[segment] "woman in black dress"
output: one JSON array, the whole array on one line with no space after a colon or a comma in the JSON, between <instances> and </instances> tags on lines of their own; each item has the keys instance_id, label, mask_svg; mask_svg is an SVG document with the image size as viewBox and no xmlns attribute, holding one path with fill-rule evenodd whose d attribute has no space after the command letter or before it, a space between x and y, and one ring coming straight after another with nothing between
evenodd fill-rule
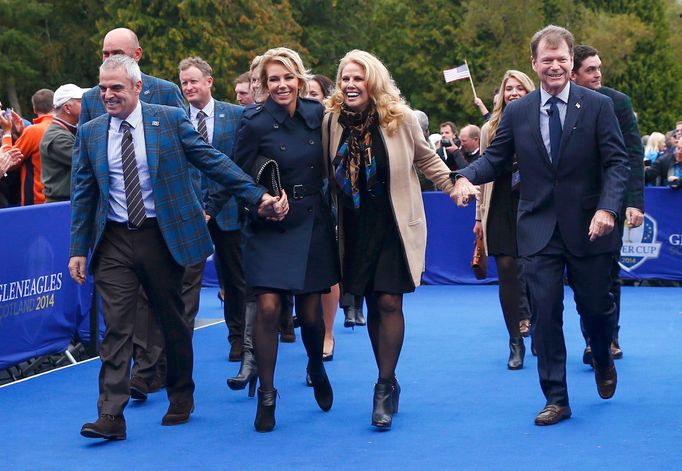
<instances>
[{"instance_id":1,"label":"woman in black dress","mask_svg":"<svg viewBox=\"0 0 682 471\"><path fill-rule=\"evenodd\" d=\"M519 325L522 288L519 281L517 265L518 255L516 233L516 219L519 197L518 184L518 170L515 166L493 182L480 186L481 193L476 205L476 222L473 230L478 238L484 238L488 255L494 256L499 278L499 297L506 325L510 338L509 342L510 354L507 368L514 370L523 368L525 348ZM533 83L527 75L520 71L508 70L504 75L499 91L500 96L495 104L491 118L481 129L480 152L483 153L493 140L506 105L511 102L524 96L535 89Z\"/></svg>"},{"instance_id":2,"label":"woman in black dress","mask_svg":"<svg viewBox=\"0 0 682 471\"><path fill-rule=\"evenodd\" d=\"M323 124L324 148L330 162L334 190L338 203L338 224L344 291L356 295L365 297L367 305L367 326L379 374L374 390L372 425L384 429L391 427L393 414L398 412L400 388L394 375L404 339L403 295L413 291L419 285L425 264L426 222L419 181L415 166L429 179L448 192L453 188L448 168L429 146L414 114L405 103L385 66L375 57L364 51L352 50L340 61L337 76L337 89L328 101L328 114Z\"/></svg>"},{"instance_id":3,"label":"woman in black dress","mask_svg":"<svg viewBox=\"0 0 682 471\"><path fill-rule=\"evenodd\" d=\"M233 158L247 173L251 173L258 156L277 161L290 208L287 217L281 222L266 221L250 216L244 228L244 267L247 286L257 299L257 311L254 329L254 348L260 383L255 428L259 431L271 431L275 425L275 401L274 374L278 345L277 335L283 296L293 293L303 341L308 357L307 371L311 380L316 401L324 412L332 407L333 392L322 362L325 328L320 309L320 296L339 280L335 238L330 208L322 194L323 158L320 127L324 109L319 102L302 98L305 94L308 75L297 52L285 48L276 48L267 51L262 57L260 65L261 86L269 91L265 103L246 107L235 143Z\"/></svg>"}]
</instances>

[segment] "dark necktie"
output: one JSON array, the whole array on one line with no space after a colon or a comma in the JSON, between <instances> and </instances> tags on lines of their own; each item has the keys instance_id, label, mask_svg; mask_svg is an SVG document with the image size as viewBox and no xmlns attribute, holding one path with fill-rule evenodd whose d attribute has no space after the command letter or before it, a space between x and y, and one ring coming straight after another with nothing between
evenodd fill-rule
<instances>
[{"instance_id":1,"label":"dark necktie","mask_svg":"<svg viewBox=\"0 0 682 471\"><path fill-rule=\"evenodd\" d=\"M146 218L145 209L140 186L138 171L136 164L134 145L131 130L131 126L128 122L123 121L120 128L123 133L121 152L122 164L129 226L135 228L139 228Z\"/></svg>"},{"instance_id":2,"label":"dark necktie","mask_svg":"<svg viewBox=\"0 0 682 471\"><path fill-rule=\"evenodd\" d=\"M205 122L207 116L204 112L200 110L197 114L197 130L202 136L207 143L209 143L208 137L208 133L206 124L206 120Z\"/></svg>"},{"instance_id":3,"label":"dark necktie","mask_svg":"<svg viewBox=\"0 0 682 471\"><path fill-rule=\"evenodd\" d=\"M549 98L548 103L550 103L550 107L548 112L549 116L549 125L550 147L551 152L550 159L554 162L558 161L562 132L562 128L559 110L557 104L562 101L558 98L553 96Z\"/></svg>"}]
</instances>

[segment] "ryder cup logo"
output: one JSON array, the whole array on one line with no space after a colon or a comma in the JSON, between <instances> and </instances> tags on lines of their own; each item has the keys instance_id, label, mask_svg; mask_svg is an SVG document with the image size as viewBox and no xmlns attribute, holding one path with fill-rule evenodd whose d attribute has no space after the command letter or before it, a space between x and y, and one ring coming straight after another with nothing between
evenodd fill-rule
<instances>
[{"instance_id":1,"label":"ryder cup logo","mask_svg":"<svg viewBox=\"0 0 682 471\"><path fill-rule=\"evenodd\" d=\"M661 243L656 241L657 231L657 221L645 213L643 224L637 228L630 229L626 226L624 231L620 258L619 263L622 269L632 271L638 267L648 259L653 258L658 258L661 246Z\"/></svg>"}]
</instances>

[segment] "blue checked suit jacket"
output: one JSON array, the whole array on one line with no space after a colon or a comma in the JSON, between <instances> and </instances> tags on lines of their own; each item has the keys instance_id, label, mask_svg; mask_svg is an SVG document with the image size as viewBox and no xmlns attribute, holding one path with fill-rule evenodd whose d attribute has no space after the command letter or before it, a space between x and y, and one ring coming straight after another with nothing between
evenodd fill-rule
<instances>
[{"instance_id":1,"label":"blue checked suit jacket","mask_svg":"<svg viewBox=\"0 0 682 471\"><path fill-rule=\"evenodd\" d=\"M243 111L243 107L215 100L214 117L214 125L212 145L221 152L231 157L234 143L235 135L238 128ZM221 186L212 180L207 180L206 186L207 192L205 199L207 212L213 216L221 230L226 231L240 230L239 213L239 207L235 197L230 198L223 208L218 214L214 215L210 213L210 195L219 190Z\"/></svg>"},{"instance_id":2,"label":"blue checked suit jacket","mask_svg":"<svg viewBox=\"0 0 682 471\"><path fill-rule=\"evenodd\" d=\"M256 204L266 192L264 188L256 186L246 174L226 156L205 142L192 125L183 109L142 103L142 110L146 149L157 219L161 232L172 256L180 265L189 266L204 260L213 250L200 203L196 198L189 177L189 163L232 191L232 193L249 204ZM72 199L70 256L86 256L89 250L96 252L105 228L109 201L108 141L109 115L105 114L79 127L78 135L81 143L78 154L74 156L72 175Z\"/></svg>"}]
</instances>

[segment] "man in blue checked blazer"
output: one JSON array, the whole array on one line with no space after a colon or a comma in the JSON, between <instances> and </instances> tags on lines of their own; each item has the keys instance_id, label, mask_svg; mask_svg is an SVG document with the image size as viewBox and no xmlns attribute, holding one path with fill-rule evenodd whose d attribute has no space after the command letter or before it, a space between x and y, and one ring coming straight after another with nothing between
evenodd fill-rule
<instances>
[{"instance_id":1,"label":"man in blue checked blazer","mask_svg":"<svg viewBox=\"0 0 682 471\"><path fill-rule=\"evenodd\" d=\"M190 163L230 189L248 204L257 204L259 216L282 220L288 209L286 198L275 199L259 187L228 158L204 141L181 109L141 103L139 97L142 87L140 70L135 60L125 55L116 55L107 59L100 68L100 92L107 113L83 125L79 130L80 148L73 161L71 235L69 269L71 277L78 283L84 282L86 274L86 257L91 250L90 270L103 303L106 331L100 350L101 366L97 421L83 425L81 435L92 438L126 439L126 428L123 411L128 401L130 365L138 288L143 286L159 319L167 349L167 371L166 384L170 405L162 420L162 425L175 425L187 422L194 408L192 371L193 365L192 331L183 315L184 305L181 295L182 280L185 268L203 260L211 253L212 247L200 204L195 196L189 177Z\"/></svg>"},{"instance_id":2,"label":"man in blue checked blazer","mask_svg":"<svg viewBox=\"0 0 682 471\"><path fill-rule=\"evenodd\" d=\"M590 338L597 388L600 398L609 399L615 393L617 378L610 347L615 325L615 303L610 291L613 254L622 244L617 231L613 230L623 206L629 170L625 146L613 108L613 103L608 97L570 82L573 60L573 35L566 29L551 25L535 34L531 42L532 65L541 82L541 88L507 105L493 141L481 158L466 168L456 172L456 190L460 205L466 205L477 191L473 185L491 181L511 166L515 155L518 161L520 178L520 196L517 220L518 248L527 282L533 312L537 317L534 339L538 358L538 370L541 387L546 399L546 406L535 418L536 425L552 425L571 416L566 381L566 352L562 327L563 319L564 272L567 271L578 309Z\"/></svg>"},{"instance_id":3,"label":"man in blue checked blazer","mask_svg":"<svg viewBox=\"0 0 682 471\"><path fill-rule=\"evenodd\" d=\"M227 327L230 350L228 357L230 361L239 361L241 357L244 325L246 288L241 253L241 235L237 201L232 197L220 211L212 211L206 204L207 222L216 253L215 259L224 292L224 316ZM212 146L227 155L231 156L236 131L243 111L242 107L215 100L212 96L213 72L211 66L204 60L198 57L188 57L179 63L179 79L182 92L190 105L187 111L193 125ZM202 174L205 191L204 204L208 199L208 195L214 191L221 189L221 185Z\"/></svg>"},{"instance_id":4,"label":"man in blue checked blazer","mask_svg":"<svg viewBox=\"0 0 682 471\"><path fill-rule=\"evenodd\" d=\"M133 340L133 363L131 383L131 397L136 400L146 400L148 393L158 391L165 383L165 356L161 334L145 292L141 288L138 300L138 312ZM171 82L150 75L142 74L142 89L140 93L140 100L146 103L184 108L184 102L178 86ZM102 45L102 61L115 54L124 54L139 62L144 54L137 36L132 30L125 28L116 28L106 33ZM205 262L202 261L185 269L182 294L185 305L185 315L192 326L198 310L202 278ZM100 94L99 87L95 86L84 94L82 100L82 111L79 121L81 126L87 122L106 113ZM197 198L201 198L201 173L192 167L190 173ZM78 140L74 148L74 154L78 153Z\"/></svg>"}]
</instances>

